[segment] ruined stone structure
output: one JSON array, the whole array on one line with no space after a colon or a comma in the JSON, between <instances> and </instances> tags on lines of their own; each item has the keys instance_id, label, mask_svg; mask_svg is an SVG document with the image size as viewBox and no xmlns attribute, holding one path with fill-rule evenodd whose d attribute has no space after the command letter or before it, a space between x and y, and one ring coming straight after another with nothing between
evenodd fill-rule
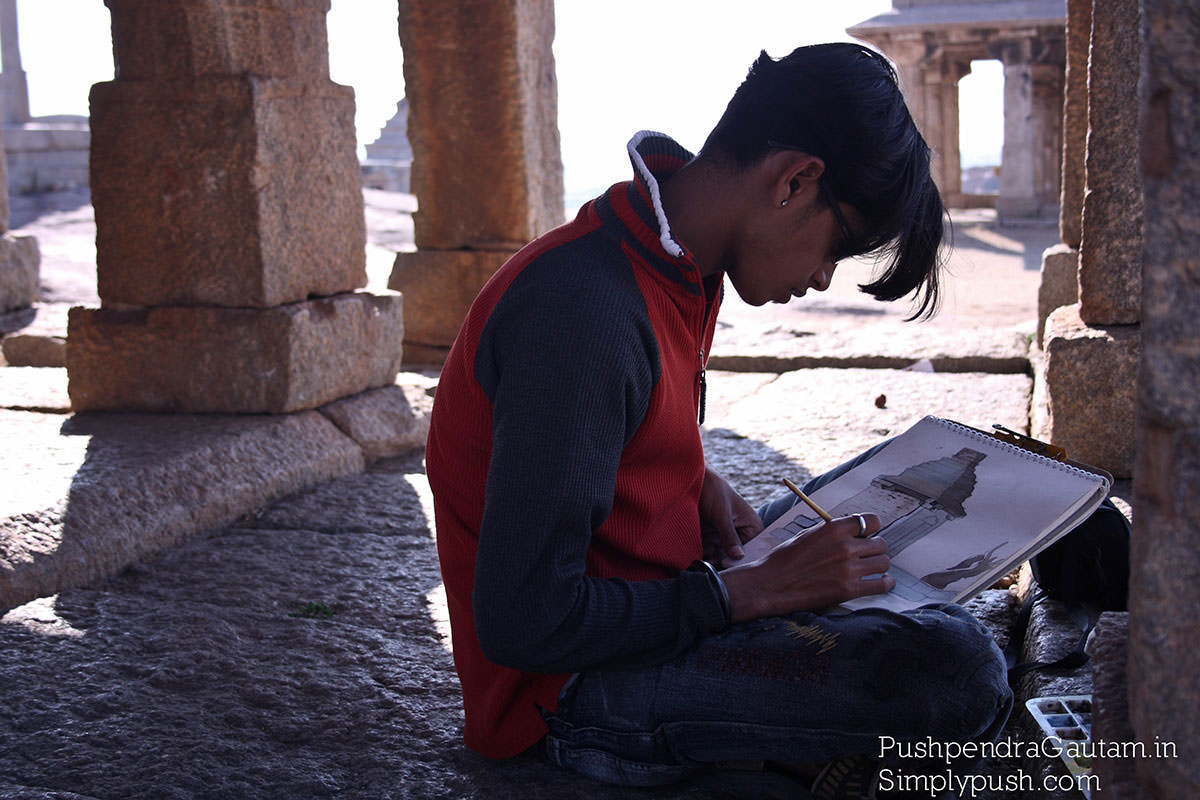
<instances>
[{"instance_id":1,"label":"ruined stone structure","mask_svg":"<svg viewBox=\"0 0 1200 800\"><path fill-rule=\"evenodd\" d=\"M0 314L14 310L28 308L38 299L39 287L39 251L36 239L30 236L16 237L9 234L9 210L7 193L0 193ZM4 161L0 159L0 186L5 185L6 173ZM0 132L0 150L4 144L4 135Z\"/></svg>"},{"instance_id":2,"label":"ruined stone structure","mask_svg":"<svg viewBox=\"0 0 1200 800\"><path fill-rule=\"evenodd\" d=\"M1056 215L1060 189L1059 156L1062 144L1062 106L1065 64L1064 24L1065 8L1064 0L894 0L893 9L849 28L848 33L873 44L896 63L908 105L933 152L933 175L948 206L957 207L976 203L963 193L960 164L958 82L971 71L972 60L1000 59L1004 66L1004 139L998 196L994 200L1000 218Z\"/></svg>"},{"instance_id":3,"label":"ruined stone structure","mask_svg":"<svg viewBox=\"0 0 1200 800\"><path fill-rule=\"evenodd\" d=\"M401 297L365 294L363 212L353 137L351 91L328 80L325 22L330 0L105 0L112 13L117 77L92 91L92 184L96 216L100 308L76 308L70 320L68 367L72 408L159 411L285 412L313 407L393 380L401 358ZM1200 556L1200 358L1197 354L1200 146L1193 135L1200 111L1199 23L1191 0L1068 0L1064 41L1044 3L897 2L895 12L855 28L898 60L914 108L937 154L941 183L953 204L957 163L953 85L983 39L987 56L1005 59L1013 122L1042 152L1062 138L1060 245L1047 252L1043 268L1047 311L1034 434L1064 444L1072 455L1134 479L1133 578L1129 618L1128 731L1096 727L1095 739L1175 742L1179 757L1096 763L1108 786L1133 787L1107 796L1189 798L1200 795L1200 764L1189 751L1200 738L1200 655L1194 614ZM555 119L551 0L515 2L400 0L417 198L416 253L399 255L390 283L406 292L409 347L418 362L442 357L479 286L510 253L562 218L562 180ZM1014 166L1006 150L1003 214L1035 213L1053 204L1052 178L1036 158ZM1057 123L1052 112L1057 51L1066 61L1066 97ZM0 237L0 288L11 272L9 254L25 245ZM1120 707L1117 698L1097 694L1098 709ZM298 414L279 418L279 428L304 423ZM80 563L95 563L94 551L80 547ZM966 19L973 12L992 14L986 24ZM1056 276L1066 298L1049 297ZM0 199L0 234L8 215ZM1108 779L1123 767L1134 775Z\"/></svg>"},{"instance_id":4,"label":"ruined stone structure","mask_svg":"<svg viewBox=\"0 0 1200 800\"><path fill-rule=\"evenodd\" d=\"M365 285L365 227L353 127L353 91L330 82L325 18L330 0L195 0L166 4L144 0L105 0L111 12L117 79L93 87L91 177L97 232L97 277L101 308L72 308L68 332L67 364L71 402L75 410L276 413L307 409L394 380L401 358L401 298L354 291Z\"/></svg>"},{"instance_id":5,"label":"ruined stone structure","mask_svg":"<svg viewBox=\"0 0 1200 800\"><path fill-rule=\"evenodd\" d=\"M1100 3L1094 12L1087 1L1071 3L1067 29L1069 53L1068 96L1064 109L1063 189L1060 222L1063 244L1046 252L1043 262L1043 364L1037 387L1033 424L1035 434L1065 447L1072 457L1103 467L1122 479L1133 476L1135 455L1135 392L1140 346L1142 244L1142 191L1140 165L1131 155L1138 133L1140 35L1136 2Z\"/></svg>"},{"instance_id":6,"label":"ruined stone structure","mask_svg":"<svg viewBox=\"0 0 1200 800\"><path fill-rule=\"evenodd\" d=\"M557 93L552 50L554 23L552 0L464 0L450 4L400 0L399 30L404 54L405 89L409 104L408 135L413 150L412 188L420 207L414 218L416 253L399 253L388 286L404 293L406 321L405 360L409 363L441 363L472 300L492 273L523 244L563 221L563 183L557 119Z\"/></svg>"},{"instance_id":7,"label":"ruined stone structure","mask_svg":"<svg viewBox=\"0 0 1200 800\"><path fill-rule=\"evenodd\" d=\"M16 0L0 0L0 49L3 69L0 73L0 116L4 129L9 192L26 193L87 185L89 138L87 118L71 115L61 115L31 118L26 77L21 64L18 32Z\"/></svg>"},{"instance_id":8,"label":"ruined stone structure","mask_svg":"<svg viewBox=\"0 0 1200 800\"><path fill-rule=\"evenodd\" d=\"M398 101L396 113L385 125L377 139L365 147L366 158L360 164L364 186L389 191L406 193L410 191L410 176L412 160L412 152L407 133L408 99Z\"/></svg>"}]
</instances>

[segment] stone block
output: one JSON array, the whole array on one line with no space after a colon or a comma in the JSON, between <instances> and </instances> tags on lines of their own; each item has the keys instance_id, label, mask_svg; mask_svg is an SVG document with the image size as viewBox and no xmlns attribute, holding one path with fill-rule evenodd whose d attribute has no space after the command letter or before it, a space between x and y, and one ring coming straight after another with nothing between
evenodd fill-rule
<instances>
[{"instance_id":1,"label":"stone block","mask_svg":"<svg viewBox=\"0 0 1200 800\"><path fill-rule=\"evenodd\" d=\"M12 446L16 460L0 500L0 612L36 598L107 578L138 560L146 559L205 530L220 527L278 497L364 468L361 450L316 411L280 416L233 417L168 415L78 414L72 417L0 410L0 436Z\"/></svg>"},{"instance_id":2,"label":"stone block","mask_svg":"<svg viewBox=\"0 0 1200 800\"><path fill-rule=\"evenodd\" d=\"M437 250L397 253L387 288L403 292L405 309L405 349L426 348L425 357L437 360L414 360L414 353L406 352L406 363L440 363L452 344L472 302L487 280L512 255L512 251Z\"/></svg>"},{"instance_id":3,"label":"stone block","mask_svg":"<svg viewBox=\"0 0 1200 800\"><path fill-rule=\"evenodd\" d=\"M1137 324L1141 319L1143 197L1140 159L1130 156L1136 150L1140 135L1138 90L1141 59L1139 8L1134 2L1096 3L1092 17L1092 39L1088 81L1089 119L1086 159L1087 188L1084 194L1079 277L1081 319L1091 325Z\"/></svg>"},{"instance_id":4,"label":"stone block","mask_svg":"<svg viewBox=\"0 0 1200 800\"><path fill-rule=\"evenodd\" d=\"M417 384L407 383L374 389L322 406L319 410L362 448L365 459L369 462L424 447L429 427L429 415L432 409L432 392L437 380L409 374L405 378L420 378Z\"/></svg>"},{"instance_id":5,"label":"stone block","mask_svg":"<svg viewBox=\"0 0 1200 800\"><path fill-rule=\"evenodd\" d=\"M328 52L326 18L331 0L176 0L164 3L159 0L105 0L111 12L113 44L121 80L184 79L249 73L266 77L308 76L328 79Z\"/></svg>"},{"instance_id":6,"label":"stone block","mask_svg":"<svg viewBox=\"0 0 1200 800\"><path fill-rule=\"evenodd\" d=\"M1079 300L1078 251L1065 244L1049 247L1043 252L1041 270L1041 280L1038 291L1038 321L1036 342L1041 346L1044 335L1046 320L1050 313L1062 306L1076 304Z\"/></svg>"},{"instance_id":7,"label":"stone block","mask_svg":"<svg viewBox=\"0 0 1200 800\"><path fill-rule=\"evenodd\" d=\"M93 86L91 180L96 222L98 292L103 305L211 305L262 308L352 290L366 285L364 212L354 141L352 89L331 84L244 76L159 85L113 82Z\"/></svg>"},{"instance_id":8,"label":"stone block","mask_svg":"<svg viewBox=\"0 0 1200 800\"><path fill-rule=\"evenodd\" d=\"M39 298L39 276L40 254L36 238L29 236L13 236L5 234L0 237L0 313L31 306Z\"/></svg>"},{"instance_id":9,"label":"stone block","mask_svg":"<svg viewBox=\"0 0 1200 800\"><path fill-rule=\"evenodd\" d=\"M414 222L417 248L514 250L563 220L563 183L557 115L557 90L552 47L554 28L553 2L546 0L446 4L401 0L398 28L404 53L404 85L409 104L408 135L414 156L411 176L412 190L421 200Z\"/></svg>"},{"instance_id":10,"label":"stone block","mask_svg":"<svg viewBox=\"0 0 1200 800\"><path fill-rule=\"evenodd\" d=\"M1100 616L1088 645L1093 685L1093 719L1092 740L1123 743L1136 741L1129 718L1127 679L1129 616L1127 612L1105 612ZM1098 757L1093 761L1092 772L1099 784L1098 798L1136 798L1141 796L1137 782L1133 759Z\"/></svg>"},{"instance_id":11,"label":"stone block","mask_svg":"<svg viewBox=\"0 0 1200 800\"><path fill-rule=\"evenodd\" d=\"M1034 420L1035 437L1047 439L1066 449L1070 458L1105 469L1119 479L1133 475L1135 448L1135 395L1141 346L1140 326L1089 326L1079 318L1079 304L1058 308L1047 320L1040 379L1045 389L1045 419Z\"/></svg>"},{"instance_id":12,"label":"stone block","mask_svg":"<svg viewBox=\"0 0 1200 800\"><path fill-rule=\"evenodd\" d=\"M16 367L66 367L66 341L63 337L26 334L14 334L4 338L0 345L4 359L8 365Z\"/></svg>"},{"instance_id":13,"label":"stone block","mask_svg":"<svg viewBox=\"0 0 1200 800\"><path fill-rule=\"evenodd\" d=\"M312 408L367 389L392 384L400 366L403 326L400 296L354 293L262 310L207 307L163 307L129 310L74 308L70 313L67 354L70 396L75 410L134 410L158 412L237 413L282 413Z\"/></svg>"}]
</instances>

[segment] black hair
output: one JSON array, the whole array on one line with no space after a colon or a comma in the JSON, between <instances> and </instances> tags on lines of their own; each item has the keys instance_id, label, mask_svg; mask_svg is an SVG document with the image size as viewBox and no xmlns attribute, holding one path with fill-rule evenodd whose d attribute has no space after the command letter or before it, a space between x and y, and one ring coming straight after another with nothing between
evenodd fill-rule
<instances>
[{"instance_id":1,"label":"black hair","mask_svg":"<svg viewBox=\"0 0 1200 800\"><path fill-rule=\"evenodd\" d=\"M778 146L804 151L825 161L823 180L836 200L857 208L867 225L855 235L855 254L874 254L882 267L871 282L858 287L878 300L894 300L914 292L914 318L933 316L938 306L945 210L930 173L930 152L903 100L894 68L881 54L854 43L832 43L802 47L776 61L763 50L703 146L701 156L727 160L736 168L750 167Z\"/></svg>"}]
</instances>

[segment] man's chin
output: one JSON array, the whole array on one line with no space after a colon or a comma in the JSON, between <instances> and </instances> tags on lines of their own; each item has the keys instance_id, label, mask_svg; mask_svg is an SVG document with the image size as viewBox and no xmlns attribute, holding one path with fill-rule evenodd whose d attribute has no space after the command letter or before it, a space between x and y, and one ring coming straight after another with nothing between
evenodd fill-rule
<instances>
[{"instance_id":1,"label":"man's chin","mask_svg":"<svg viewBox=\"0 0 1200 800\"><path fill-rule=\"evenodd\" d=\"M734 288L741 300L748 305L754 307L761 307L769 303L780 302L770 297L747 296L747 294L737 288L735 283Z\"/></svg>"}]
</instances>

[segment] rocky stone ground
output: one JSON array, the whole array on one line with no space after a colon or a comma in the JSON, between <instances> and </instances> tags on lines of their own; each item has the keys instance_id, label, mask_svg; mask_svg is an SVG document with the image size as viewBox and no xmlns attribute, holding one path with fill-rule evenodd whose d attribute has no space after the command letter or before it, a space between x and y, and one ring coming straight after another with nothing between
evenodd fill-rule
<instances>
[{"instance_id":1,"label":"rocky stone ground","mask_svg":"<svg viewBox=\"0 0 1200 800\"><path fill-rule=\"evenodd\" d=\"M0 627L0 798L522 798L698 798L708 796L692 786L639 791L598 786L527 758L497 764L474 755L460 745L461 713L433 540L431 503L419 447L406 453L309 479L301 491L280 483L273 495L140 556L113 577L59 590L6 611ZM1029 339L1036 323L1037 255L1055 237L1052 228L1007 229L976 213L959 228L951 297L939 320L913 327L898 312L854 295L866 267L847 264L840 289L779 308L747 309L731 297L713 354L705 441L712 459L754 503L776 494L781 476L803 481L931 412L976 425L1026 426L1030 404ZM20 442L0 498L0 542L10 556L32 537L52 543L90 503L129 507L107 518L140 518L172 502L205 508L217 501L190 484L184 503L146 477L200 472L217 495L254 483L254 475L221 479L219 465L239 450L195 447L169 471L136 446L114 435L97 439L103 417L133 438L148 430L169 441L168 429L191 418L114 421L111 415L69 415L62 368L0 368L0 424ZM86 204L37 216L17 230L36 230L42 245L45 304L94 303L94 273L89 296ZM389 249L411 246L410 197L367 192L372 286L386 282ZM1013 593L992 589L970 606L1004 642L1015 611ZM1086 690L1086 677L1058 676L1027 689L1037 693ZM997 762L985 766L992 774L1058 769L1062 765ZM105 558L103 537L85 538L78 558ZM1064 624L1045 608L1034 619L1041 632ZM426 375L405 374L407 397L418 397ZM1010 727L1015 738L1031 737L1020 707ZM25 548L28 559L53 558L52 551ZM300 463L316 445L286 456Z\"/></svg>"}]
</instances>

